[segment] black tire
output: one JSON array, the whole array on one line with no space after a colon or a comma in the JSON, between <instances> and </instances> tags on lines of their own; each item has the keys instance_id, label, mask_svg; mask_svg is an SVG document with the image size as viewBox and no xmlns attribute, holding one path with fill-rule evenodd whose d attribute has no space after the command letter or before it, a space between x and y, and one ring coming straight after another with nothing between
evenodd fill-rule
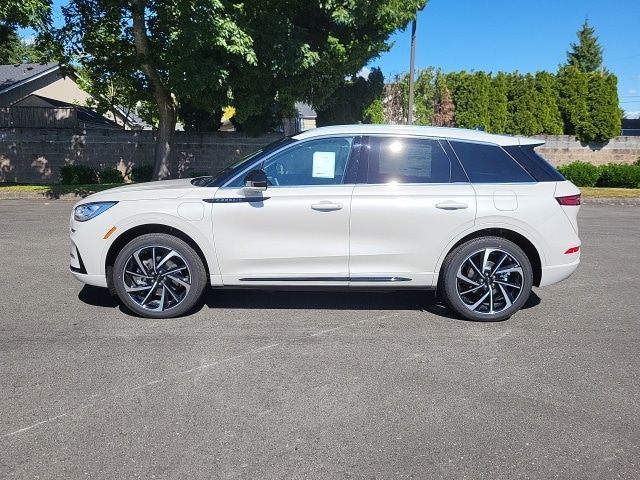
<instances>
[{"instance_id":1,"label":"black tire","mask_svg":"<svg viewBox=\"0 0 640 480\"><path fill-rule=\"evenodd\" d=\"M530 295L533 282L533 272L529 258L519 246L509 240L499 237L480 237L461 244L449 253L444 261L439 284L439 293L446 304L459 315L467 319L477 321L500 321L508 318L518 311L526 302ZM485 262L485 254L489 252ZM484 269L482 263L487 263Z\"/></svg>"},{"instance_id":2,"label":"black tire","mask_svg":"<svg viewBox=\"0 0 640 480\"><path fill-rule=\"evenodd\" d=\"M205 267L199 255L184 241L171 235L160 233L149 233L133 239L119 252L113 268L111 282L121 302L134 313L144 317L161 319L179 317L189 312L199 300L207 283ZM140 263L133 255L137 253Z\"/></svg>"}]
</instances>

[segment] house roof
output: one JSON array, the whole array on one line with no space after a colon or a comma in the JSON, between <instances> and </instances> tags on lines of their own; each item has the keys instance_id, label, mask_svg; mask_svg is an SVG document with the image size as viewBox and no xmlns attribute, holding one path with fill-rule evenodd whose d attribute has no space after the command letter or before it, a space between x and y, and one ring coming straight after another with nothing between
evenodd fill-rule
<instances>
[{"instance_id":1,"label":"house roof","mask_svg":"<svg viewBox=\"0 0 640 480\"><path fill-rule=\"evenodd\" d=\"M622 120L622 129L640 129L640 118L638 119L624 118Z\"/></svg>"},{"instance_id":2,"label":"house roof","mask_svg":"<svg viewBox=\"0 0 640 480\"><path fill-rule=\"evenodd\" d=\"M0 65L0 94L10 90L49 73L59 69L58 63L26 63L22 64Z\"/></svg>"},{"instance_id":3,"label":"house roof","mask_svg":"<svg viewBox=\"0 0 640 480\"><path fill-rule=\"evenodd\" d=\"M293 136L294 139L303 139L324 136L331 136L348 134L355 135L388 135L419 136L465 140L491 143L503 146L516 145L544 145L544 140L530 138L491 134L482 131L457 128L422 126L357 124L353 125L330 126L311 129Z\"/></svg>"},{"instance_id":4,"label":"house roof","mask_svg":"<svg viewBox=\"0 0 640 480\"><path fill-rule=\"evenodd\" d=\"M32 95L39 98L50 105L55 108L75 108L77 113L77 118L78 122L102 128L109 128L120 129L120 126L116 123L110 120L99 113L89 108L50 98L37 95Z\"/></svg>"}]
</instances>

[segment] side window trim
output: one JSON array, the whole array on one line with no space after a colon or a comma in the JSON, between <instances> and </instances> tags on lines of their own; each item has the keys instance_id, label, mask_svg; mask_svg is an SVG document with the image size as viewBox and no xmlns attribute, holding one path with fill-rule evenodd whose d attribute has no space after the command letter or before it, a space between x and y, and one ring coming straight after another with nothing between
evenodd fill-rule
<instances>
[{"instance_id":1,"label":"side window trim","mask_svg":"<svg viewBox=\"0 0 640 480\"><path fill-rule=\"evenodd\" d=\"M297 147L309 142L326 139L337 138L353 138L352 144L347 161L345 172L349 172L349 165L354 158L354 153L357 142L364 137L356 135L327 135L301 140L285 145L281 148L270 152L266 155L262 156L259 155L257 159L232 178L226 181L220 188L223 189L232 189L236 190L239 188L229 185L252 170L261 165L272 157L280 154L291 148ZM341 185L351 185L344 182L348 174L344 174L342 183L337 184L286 186L289 188L316 186L314 187L325 187ZM268 188L279 188L284 186L271 186Z\"/></svg>"}]
</instances>

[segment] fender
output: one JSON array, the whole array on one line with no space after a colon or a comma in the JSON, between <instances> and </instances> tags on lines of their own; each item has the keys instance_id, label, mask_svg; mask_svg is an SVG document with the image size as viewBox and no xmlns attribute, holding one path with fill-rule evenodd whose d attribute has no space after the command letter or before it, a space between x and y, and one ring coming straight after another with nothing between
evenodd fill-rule
<instances>
[{"instance_id":1,"label":"fender","mask_svg":"<svg viewBox=\"0 0 640 480\"><path fill-rule=\"evenodd\" d=\"M445 247L442 251L438 259L434 273L433 288L437 285L440 270L444 260L455 244L464 238L476 232L489 229L500 229L509 230L521 235L529 240L533 245L538 253L542 267L546 264L544 249L540 246L545 243L533 229L527 227L524 222L519 222L515 219L510 219L516 221L513 223L507 223L503 221L491 221L500 217L485 217L481 219L481 223L477 223L472 227L456 235Z\"/></svg>"}]
</instances>

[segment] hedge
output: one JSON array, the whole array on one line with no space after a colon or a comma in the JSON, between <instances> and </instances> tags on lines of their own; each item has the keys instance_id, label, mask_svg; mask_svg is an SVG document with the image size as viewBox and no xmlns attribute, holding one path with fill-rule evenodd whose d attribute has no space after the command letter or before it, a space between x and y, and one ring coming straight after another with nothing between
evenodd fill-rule
<instances>
[{"instance_id":1,"label":"hedge","mask_svg":"<svg viewBox=\"0 0 640 480\"><path fill-rule=\"evenodd\" d=\"M633 164L618 164L610 163L605 165L597 166L587 163L578 161L558 167L558 171L568 180L580 187L594 187L635 188L640 188L640 159Z\"/></svg>"}]
</instances>

